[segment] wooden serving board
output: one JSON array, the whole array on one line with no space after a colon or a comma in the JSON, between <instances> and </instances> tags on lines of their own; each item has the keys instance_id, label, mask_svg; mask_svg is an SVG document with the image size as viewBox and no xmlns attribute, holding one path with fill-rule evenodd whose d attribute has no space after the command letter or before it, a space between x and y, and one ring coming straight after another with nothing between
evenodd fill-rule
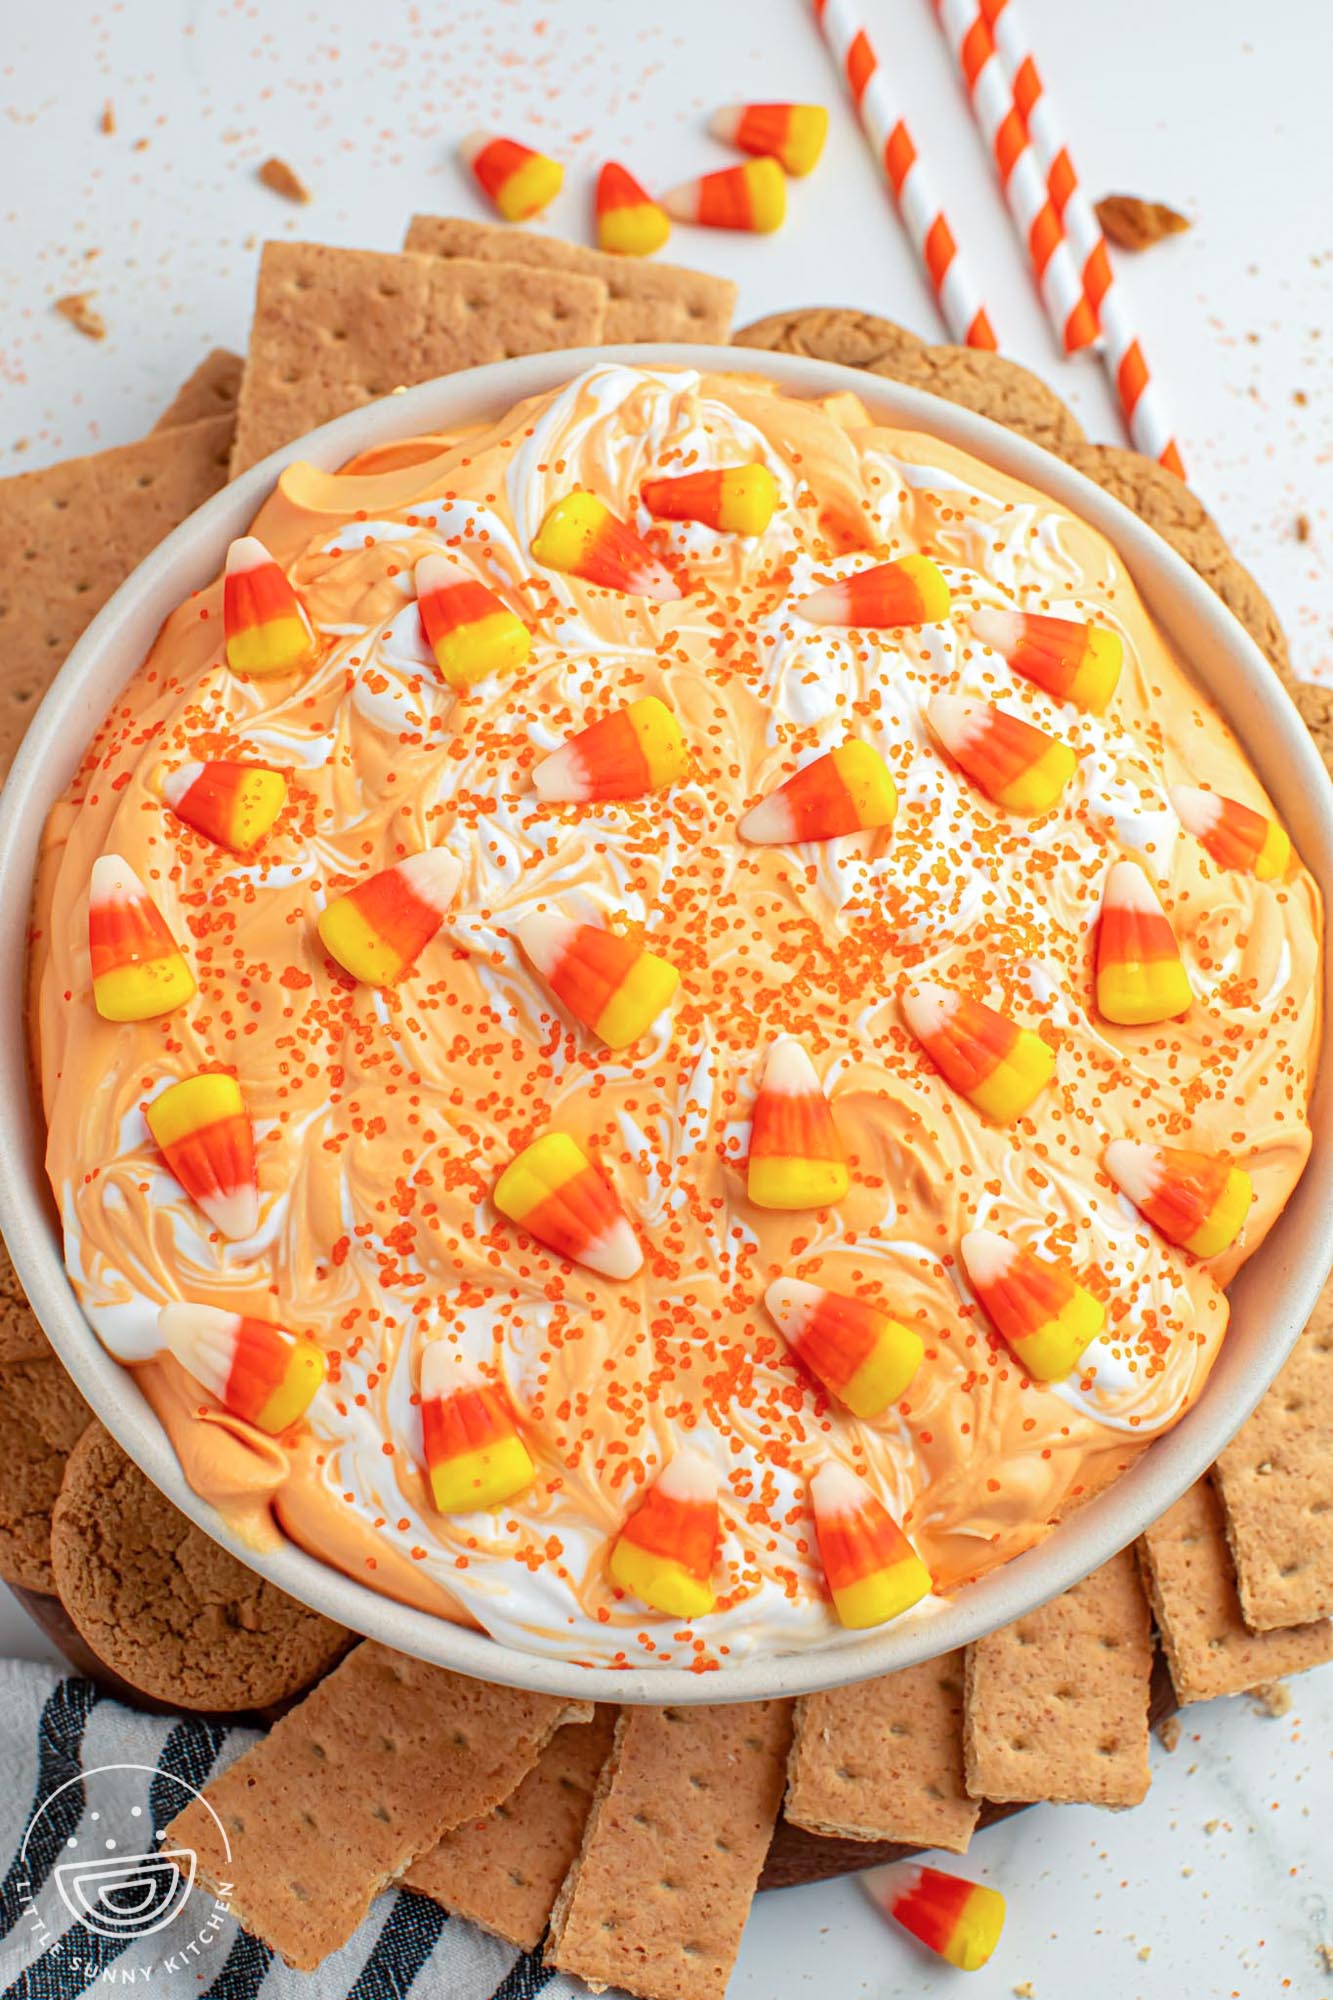
<instances>
[{"instance_id":1,"label":"wooden serving board","mask_svg":"<svg viewBox=\"0 0 1333 2000\"><path fill-rule=\"evenodd\" d=\"M816 1835L780 1819L760 1879L759 1889L777 1889L817 1882L910 1856L922 1850L894 1842L857 1842ZM92 1680L123 1704L163 1715L178 1714L178 1708L142 1694L99 1660L76 1630L56 1597L12 1586L13 1595L78 1673ZM1149 1717L1154 1724L1178 1708L1161 1655L1156 1660ZM206 1716L222 1725L268 1726L305 1693L289 1702L262 1710ZM1027 1809L1021 1805L986 1805L982 1809L979 1826L984 1827Z\"/></svg>"}]
</instances>

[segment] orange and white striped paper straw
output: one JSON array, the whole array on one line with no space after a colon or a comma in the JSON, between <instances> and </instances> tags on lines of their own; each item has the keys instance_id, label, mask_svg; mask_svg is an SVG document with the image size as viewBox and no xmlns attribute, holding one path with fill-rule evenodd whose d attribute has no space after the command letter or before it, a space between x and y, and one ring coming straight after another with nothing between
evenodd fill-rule
<instances>
[{"instance_id":1,"label":"orange and white striped paper straw","mask_svg":"<svg viewBox=\"0 0 1333 2000\"><path fill-rule=\"evenodd\" d=\"M993 350L998 346L991 323L965 267L955 239L906 124L893 101L888 80L865 31L848 0L813 0L814 15L846 82L868 140L891 189L904 226L923 267L949 332L958 344Z\"/></svg>"},{"instance_id":2,"label":"orange and white striped paper straw","mask_svg":"<svg viewBox=\"0 0 1333 2000\"><path fill-rule=\"evenodd\" d=\"M1184 479L1184 466L1157 387L1148 370L1122 282L1113 272L1107 246L1093 208L1078 179L1062 131L1034 59L1016 0L979 0L1010 86L1016 110L1028 127L1047 182L1049 194L1076 257L1085 294L1104 335L1103 358L1134 446Z\"/></svg>"},{"instance_id":3,"label":"orange and white striped paper straw","mask_svg":"<svg viewBox=\"0 0 1333 2000\"><path fill-rule=\"evenodd\" d=\"M977 0L933 0L941 26L960 69L977 124L991 152L1002 192L1029 256L1038 293L1063 353L1074 353L1095 343L1099 337L1098 321L1085 296L1078 269L1044 179L1040 162L1000 61L990 29Z\"/></svg>"}]
</instances>

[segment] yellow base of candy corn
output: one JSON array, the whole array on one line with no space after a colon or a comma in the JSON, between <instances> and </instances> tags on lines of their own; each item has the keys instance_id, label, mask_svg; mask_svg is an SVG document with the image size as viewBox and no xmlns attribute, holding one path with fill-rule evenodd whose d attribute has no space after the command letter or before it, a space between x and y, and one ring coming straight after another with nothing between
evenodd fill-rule
<instances>
[{"instance_id":1,"label":"yellow base of candy corn","mask_svg":"<svg viewBox=\"0 0 1333 2000\"><path fill-rule=\"evenodd\" d=\"M998 1124L1008 1123L1023 1114L1050 1081L1055 1071L1055 1054L1041 1037L1032 1030L1023 1030L1009 1053L967 1098L987 1118Z\"/></svg>"},{"instance_id":2,"label":"yellow base of candy corn","mask_svg":"<svg viewBox=\"0 0 1333 2000\"><path fill-rule=\"evenodd\" d=\"M292 671L312 658L313 646L310 631L299 617L287 616L229 635L226 644L227 664L234 672L258 678Z\"/></svg>"},{"instance_id":3,"label":"yellow base of candy corn","mask_svg":"<svg viewBox=\"0 0 1333 2000\"><path fill-rule=\"evenodd\" d=\"M1292 844L1284 828L1275 821L1270 821L1263 844L1254 863L1253 872L1256 878L1262 880L1273 880L1283 878L1287 873L1292 863Z\"/></svg>"},{"instance_id":4,"label":"yellow base of candy corn","mask_svg":"<svg viewBox=\"0 0 1333 2000\"><path fill-rule=\"evenodd\" d=\"M495 1184L492 1197L495 1206L505 1217L521 1226L526 1216L563 1184L585 1169L589 1161L572 1137L562 1132L547 1132L527 1146L505 1169Z\"/></svg>"},{"instance_id":5,"label":"yellow base of candy corn","mask_svg":"<svg viewBox=\"0 0 1333 2000\"><path fill-rule=\"evenodd\" d=\"M719 512L719 528L726 532L752 536L762 534L770 523L779 498L776 478L765 465L755 464L729 472Z\"/></svg>"},{"instance_id":6,"label":"yellow base of candy corn","mask_svg":"<svg viewBox=\"0 0 1333 2000\"><path fill-rule=\"evenodd\" d=\"M670 219L656 203L646 202L606 211L597 218L598 244L604 252L634 256L651 255L665 244L670 235Z\"/></svg>"},{"instance_id":7,"label":"yellow base of candy corn","mask_svg":"<svg viewBox=\"0 0 1333 2000\"><path fill-rule=\"evenodd\" d=\"M874 1350L842 1387L833 1392L855 1416L869 1420L882 1415L908 1388L924 1356L924 1343L915 1332L895 1321L889 1321L878 1337Z\"/></svg>"},{"instance_id":8,"label":"yellow base of candy corn","mask_svg":"<svg viewBox=\"0 0 1333 2000\"><path fill-rule=\"evenodd\" d=\"M672 1000L679 985L679 973L668 961L646 952L641 954L597 1019L594 1033L612 1049L625 1047L643 1035Z\"/></svg>"},{"instance_id":9,"label":"yellow base of candy corn","mask_svg":"<svg viewBox=\"0 0 1333 2000\"><path fill-rule=\"evenodd\" d=\"M507 221L520 222L536 214L547 206L560 191L563 181L563 165L539 153L523 161L505 180L493 197L498 211Z\"/></svg>"},{"instance_id":10,"label":"yellow base of candy corn","mask_svg":"<svg viewBox=\"0 0 1333 2000\"><path fill-rule=\"evenodd\" d=\"M891 825L897 812L897 793L892 775L880 754L860 739L853 739L832 751L833 765L852 802L859 828L874 828Z\"/></svg>"},{"instance_id":11,"label":"yellow base of candy corn","mask_svg":"<svg viewBox=\"0 0 1333 2000\"><path fill-rule=\"evenodd\" d=\"M575 574L591 541L605 518L607 511L603 503L590 493L576 490L567 494L549 510L531 544L531 553L536 562L559 573Z\"/></svg>"},{"instance_id":12,"label":"yellow base of candy corn","mask_svg":"<svg viewBox=\"0 0 1333 2000\"><path fill-rule=\"evenodd\" d=\"M318 933L327 951L345 971L362 983L379 987L392 986L407 968L404 959L366 920L352 903L341 897L329 904L316 921Z\"/></svg>"},{"instance_id":13,"label":"yellow base of candy corn","mask_svg":"<svg viewBox=\"0 0 1333 2000\"><path fill-rule=\"evenodd\" d=\"M821 155L828 131L828 113L825 107L817 105L801 105L792 108L786 137L779 156L782 165L791 177L804 177L813 170Z\"/></svg>"},{"instance_id":14,"label":"yellow base of candy corn","mask_svg":"<svg viewBox=\"0 0 1333 2000\"><path fill-rule=\"evenodd\" d=\"M934 561L920 554L910 554L899 559L898 567L915 582L922 601L921 622L928 623L941 622L949 617L951 608L951 592L944 575Z\"/></svg>"},{"instance_id":15,"label":"yellow base of candy corn","mask_svg":"<svg viewBox=\"0 0 1333 2000\"><path fill-rule=\"evenodd\" d=\"M1105 1309L1091 1293L1080 1287L1058 1314L1030 1335L1008 1342L1027 1373L1035 1380L1044 1382L1064 1379L1072 1372L1087 1346L1101 1330L1105 1320Z\"/></svg>"},{"instance_id":16,"label":"yellow base of candy corn","mask_svg":"<svg viewBox=\"0 0 1333 2000\"><path fill-rule=\"evenodd\" d=\"M536 1477L536 1467L522 1439L515 1435L462 1455L431 1470L430 1483L433 1506L440 1513L467 1512L501 1505L525 1490Z\"/></svg>"},{"instance_id":17,"label":"yellow base of candy corn","mask_svg":"<svg viewBox=\"0 0 1333 2000\"><path fill-rule=\"evenodd\" d=\"M288 794L288 781L281 772L256 768L246 774L237 792L229 826L230 842L236 852L246 853L258 843L271 829L282 810Z\"/></svg>"},{"instance_id":18,"label":"yellow base of candy corn","mask_svg":"<svg viewBox=\"0 0 1333 2000\"><path fill-rule=\"evenodd\" d=\"M152 1134L159 1147L165 1149L198 1130L244 1111L244 1104L240 1089L235 1079L221 1072L205 1072L170 1085L156 1097L148 1108L147 1117Z\"/></svg>"},{"instance_id":19,"label":"yellow base of candy corn","mask_svg":"<svg viewBox=\"0 0 1333 2000\"><path fill-rule=\"evenodd\" d=\"M628 712L648 770L650 786L655 789L671 784L684 775L689 763L689 757L679 725L672 711L656 696L646 696L631 704Z\"/></svg>"},{"instance_id":20,"label":"yellow base of candy corn","mask_svg":"<svg viewBox=\"0 0 1333 2000\"><path fill-rule=\"evenodd\" d=\"M774 1210L799 1210L823 1208L841 1201L849 1191L850 1179L847 1167L837 1161L783 1157L772 1155L749 1161L746 1191L751 1202L762 1208Z\"/></svg>"},{"instance_id":21,"label":"yellow base of candy corn","mask_svg":"<svg viewBox=\"0 0 1333 2000\"><path fill-rule=\"evenodd\" d=\"M691 1619L706 1615L714 1609L715 1598L711 1585L688 1572L680 1563L649 1551L621 1537L612 1551L609 1565L611 1576L618 1585L652 1609L680 1619Z\"/></svg>"},{"instance_id":22,"label":"yellow base of candy corn","mask_svg":"<svg viewBox=\"0 0 1333 2000\"><path fill-rule=\"evenodd\" d=\"M985 1885L972 1885L965 1909L958 1918L941 1954L947 1962L962 1970L979 1970L990 1960L1003 1932L1006 1913L1005 1899L1001 1893Z\"/></svg>"},{"instance_id":23,"label":"yellow base of candy corn","mask_svg":"<svg viewBox=\"0 0 1333 2000\"><path fill-rule=\"evenodd\" d=\"M864 1629L885 1623L900 1615L931 1592L932 1581L929 1571L919 1557L911 1555L852 1584L832 1591L834 1608L840 1623L848 1629Z\"/></svg>"},{"instance_id":24,"label":"yellow base of candy corn","mask_svg":"<svg viewBox=\"0 0 1333 2000\"><path fill-rule=\"evenodd\" d=\"M173 952L161 958L118 967L100 975L93 981L93 996L97 1012L106 1020L122 1023L149 1019L163 1015L186 1003L196 992L195 979L180 953Z\"/></svg>"},{"instance_id":25,"label":"yellow base of candy corn","mask_svg":"<svg viewBox=\"0 0 1333 2000\"><path fill-rule=\"evenodd\" d=\"M1098 1010L1105 1019L1117 1025L1146 1025L1179 1017L1189 1011L1194 998L1184 966L1179 960L1163 959L1140 963L1128 962L1098 970L1096 986Z\"/></svg>"},{"instance_id":26,"label":"yellow base of candy corn","mask_svg":"<svg viewBox=\"0 0 1333 2000\"><path fill-rule=\"evenodd\" d=\"M323 1351L314 1341L298 1338L293 1349L282 1380L253 1419L256 1427L272 1435L277 1435L302 1418L326 1377L327 1365Z\"/></svg>"},{"instance_id":27,"label":"yellow base of candy corn","mask_svg":"<svg viewBox=\"0 0 1333 2000\"><path fill-rule=\"evenodd\" d=\"M1026 815L1039 815L1053 808L1078 765L1074 751L1064 743L1052 742L1049 748L1012 783L997 794L997 802L1009 810Z\"/></svg>"},{"instance_id":28,"label":"yellow base of candy corn","mask_svg":"<svg viewBox=\"0 0 1333 2000\"><path fill-rule=\"evenodd\" d=\"M1243 1227L1253 1200L1253 1184L1250 1175L1241 1168L1232 1168L1222 1192L1206 1220L1185 1242L1184 1247L1200 1258L1216 1256L1232 1244Z\"/></svg>"},{"instance_id":29,"label":"yellow base of candy corn","mask_svg":"<svg viewBox=\"0 0 1333 2000\"><path fill-rule=\"evenodd\" d=\"M454 690L467 688L493 673L512 672L525 663L530 655L531 637L528 627L513 613L502 609L450 632L436 642L433 650L438 668L447 685Z\"/></svg>"},{"instance_id":30,"label":"yellow base of candy corn","mask_svg":"<svg viewBox=\"0 0 1333 2000\"><path fill-rule=\"evenodd\" d=\"M1071 682L1066 698L1094 715L1103 714L1115 691L1123 665L1123 643L1119 635L1108 627L1089 627L1086 653Z\"/></svg>"}]
</instances>

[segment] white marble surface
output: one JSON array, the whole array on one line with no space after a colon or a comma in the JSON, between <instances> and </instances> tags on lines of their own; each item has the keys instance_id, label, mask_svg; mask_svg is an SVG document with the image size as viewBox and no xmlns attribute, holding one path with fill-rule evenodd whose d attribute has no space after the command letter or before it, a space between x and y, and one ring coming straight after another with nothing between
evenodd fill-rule
<instances>
[{"instance_id":1,"label":"white marble surface","mask_svg":"<svg viewBox=\"0 0 1333 2000\"><path fill-rule=\"evenodd\" d=\"M785 232L761 241L677 231L671 254L738 277L742 320L791 303L858 303L937 335L929 300L842 101L803 0L677 0L660 9L613 0L375 0L124 1L11 3L0 19L0 474L139 435L209 345L244 346L258 241L267 233L393 249L411 211L474 208L449 148L474 123L536 136L572 163L553 227L582 233L594 165L615 154L658 186L724 161L702 124L716 102L816 95L834 106L834 134L819 174L795 190ZM1277 602L1305 675L1333 679L1333 260L1327 193L1333 182L1333 127L1326 108L1333 16L1310 0L1217 0L1205 11L1182 0L1026 0L1048 83L1062 99L1089 187L1163 197L1192 216L1194 231L1128 268L1148 355L1171 405L1192 479ZM1274 1721L1241 1700L1196 1711L1174 1755L1157 1750L1148 1804L1129 1815L1040 1808L979 1839L966 1865L1010 1897L1009 1929L993 1965L964 1984L980 2000L1030 1991L1039 2000L1333 2000L1319 1945L1333 1942L1333 1669L1295 1683L1292 1713ZM1055 358L924 0L865 0L865 15L910 112L1008 353L1043 372L1077 406L1092 436L1120 441L1097 365ZM878 1921L849 1882L763 1897L748 1932L731 2000L895 2000L953 1992L960 1985ZM253 166L274 151L306 175L317 199L297 211L255 183ZM52 313L55 297L88 288L108 321L108 339L92 346ZM0 1605L0 1650L40 1656L45 1642L9 1600ZM116 134L97 131L106 98L116 106Z\"/></svg>"}]
</instances>

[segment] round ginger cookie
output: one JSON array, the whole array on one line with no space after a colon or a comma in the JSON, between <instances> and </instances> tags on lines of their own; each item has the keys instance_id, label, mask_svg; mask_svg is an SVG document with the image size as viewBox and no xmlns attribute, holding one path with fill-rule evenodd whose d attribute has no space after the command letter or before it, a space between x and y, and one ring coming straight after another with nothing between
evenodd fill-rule
<instances>
[{"instance_id":1,"label":"round ginger cookie","mask_svg":"<svg viewBox=\"0 0 1333 2000\"><path fill-rule=\"evenodd\" d=\"M51 1355L52 1349L28 1302L4 1244L0 1239L0 1368L15 1362Z\"/></svg>"},{"instance_id":2,"label":"round ginger cookie","mask_svg":"<svg viewBox=\"0 0 1333 2000\"><path fill-rule=\"evenodd\" d=\"M48 1594L54 1590L51 1556L51 1523L68 1455L90 1421L90 1411L60 1362L49 1351L0 1364L0 1578L17 1587Z\"/></svg>"},{"instance_id":3,"label":"round ginger cookie","mask_svg":"<svg viewBox=\"0 0 1333 2000\"><path fill-rule=\"evenodd\" d=\"M223 1712L266 1707L300 1691L333 1664L352 1643L354 1634L298 1603L241 1563L186 1518L159 1492L100 1424L92 1422L69 1460L52 1521L51 1548L56 1591L69 1617L96 1655L137 1690L184 1708Z\"/></svg>"},{"instance_id":4,"label":"round ginger cookie","mask_svg":"<svg viewBox=\"0 0 1333 2000\"><path fill-rule=\"evenodd\" d=\"M1065 403L1035 375L994 352L963 347L930 345L891 321L848 309L812 308L771 315L733 334L733 344L802 355L856 368L936 395L1003 424L1060 456L1082 442L1085 434Z\"/></svg>"}]
</instances>

